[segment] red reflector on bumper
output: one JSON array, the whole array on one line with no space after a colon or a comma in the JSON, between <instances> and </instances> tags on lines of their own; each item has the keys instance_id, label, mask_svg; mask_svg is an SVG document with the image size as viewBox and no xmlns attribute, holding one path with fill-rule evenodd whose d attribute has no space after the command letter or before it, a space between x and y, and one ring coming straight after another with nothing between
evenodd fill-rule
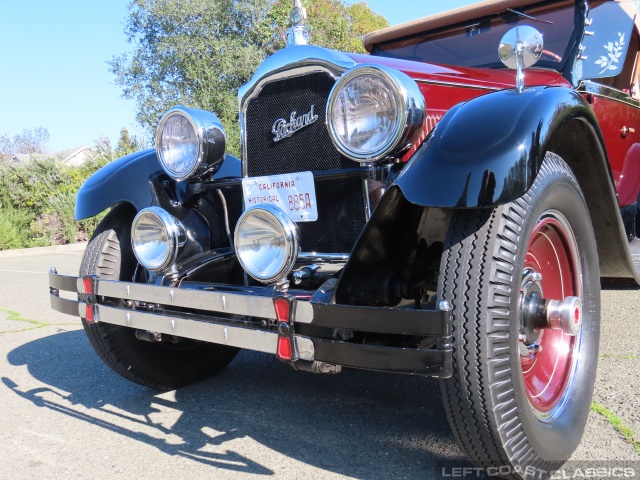
<instances>
[{"instance_id":1,"label":"red reflector on bumper","mask_svg":"<svg viewBox=\"0 0 640 480\"><path fill-rule=\"evenodd\" d=\"M93 281L92 277L88 276L84 276L86 277L83 277L83 283L86 295L92 295L93 293Z\"/></svg>"},{"instance_id":2,"label":"red reflector on bumper","mask_svg":"<svg viewBox=\"0 0 640 480\"><path fill-rule=\"evenodd\" d=\"M90 323L94 322L93 307L93 306L88 304L86 305L85 320Z\"/></svg>"},{"instance_id":3,"label":"red reflector on bumper","mask_svg":"<svg viewBox=\"0 0 640 480\"><path fill-rule=\"evenodd\" d=\"M94 316L95 295L94 294L94 276L83 276L83 284L85 292L85 303L86 301L85 319L87 322L92 323L96 320Z\"/></svg>"},{"instance_id":4,"label":"red reflector on bumper","mask_svg":"<svg viewBox=\"0 0 640 480\"><path fill-rule=\"evenodd\" d=\"M284 298L274 299L274 305L278 322L278 338L276 355L280 360L287 361L293 361L293 350L291 340L292 328L290 324L290 302Z\"/></svg>"},{"instance_id":5,"label":"red reflector on bumper","mask_svg":"<svg viewBox=\"0 0 640 480\"><path fill-rule=\"evenodd\" d=\"M282 299L276 299L274 302L276 313L277 318L279 322L284 322L289 323L289 315L290 309L288 300Z\"/></svg>"},{"instance_id":6,"label":"red reflector on bumper","mask_svg":"<svg viewBox=\"0 0 640 480\"><path fill-rule=\"evenodd\" d=\"M277 357L284 361L290 361L293 359L293 355L291 343L291 337L285 337L279 336L278 340L277 349Z\"/></svg>"}]
</instances>

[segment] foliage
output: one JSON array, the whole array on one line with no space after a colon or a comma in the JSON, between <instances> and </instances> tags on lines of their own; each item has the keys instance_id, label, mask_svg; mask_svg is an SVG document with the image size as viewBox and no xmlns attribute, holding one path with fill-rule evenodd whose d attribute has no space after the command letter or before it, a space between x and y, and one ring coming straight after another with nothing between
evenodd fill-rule
<instances>
[{"instance_id":1,"label":"foliage","mask_svg":"<svg viewBox=\"0 0 640 480\"><path fill-rule=\"evenodd\" d=\"M25 212L9 207L0 206L0 250L22 248L30 246L29 225L31 221L31 216Z\"/></svg>"},{"instance_id":2,"label":"foliage","mask_svg":"<svg viewBox=\"0 0 640 480\"><path fill-rule=\"evenodd\" d=\"M303 3L307 10L308 19L307 24L312 27L311 44L340 51L359 53L366 53L362 42L365 35L370 32L388 26L388 21L371 10L365 1L347 6L340 0L307 0ZM276 0L267 15L268 20L266 24L267 28L276 29L280 32L280 38L276 40L272 48L280 49L286 46L285 32L288 27L288 18L292 5L291 0Z\"/></svg>"},{"instance_id":3,"label":"foliage","mask_svg":"<svg viewBox=\"0 0 640 480\"><path fill-rule=\"evenodd\" d=\"M42 154L46 145L49 140L50 136L48 129L42 127L38 127L32 130L24 128L22 134L17 134L12 139L6 134L0 135L0 154L4 155L19 154Z\"/></svg>"},{"instance_id":4,"label":"foliage","mask_svg":"<svg viewBox=\"0 0 640 480\"><path fill-rule=\"evenodd\" d=\"M117 158L136 152L144 148L143 143L136 138L135 136L131 136L126 128L122 128L120 134L114 153Z\"/></svg>"},{"instance_id":5,"label":"foliage","mask_svg":"<svg viewBox=\"0 0 640 480\"><path fill-rule=\"evenodd\" d=\"M228 151L238 157L240 152L237 92L238 87L247 82L267 55L284 46L283 35L288 26L288 18L293 2L289 0L131 0L125 30L128 40L135 45L133 53L114 58L109 65L116 78L116 83L123 88L123 96L136 101L138 107L137 120L152 135L160 118L166 110L177 104L216 112L228 133ZM361 41L364 34L369 30L387 26L386 20L372 12L364 2L346 7L342 0L305 0L304 4L309 14L309 22L313 29L313 44L346 51L363 52Z\"/></svg>"},{"instance_id":6,"label":"foliage","mask_svg":"<svg viewBox=\"0 0 640 480\"><path fill-rule=\"evenodd\" d=\"M53 158L34 158L25 162L7 162L0 165L0 250L7 249L70 243L87 240L104 215L78 222L74 220L75 197L80 185L94 172L130 148L139 147L127 134L121 135L120 145L114 150L107 138L101 137L94 146L90 160L79 166L68 166Z\"/></svg>"},{"instance_id":7,"label":"foliage","mask_svg":"<svg viewBox=\"0 0 640 480\"><path fill-rule=\"evenodd\" d=\"M125 30L129 40L137 46L132 56L124 55L113 59L110 64L112 72L116 75L116 83L122 87L124 97L136 100L138 107L137 119L152 135L163 113L171 107L179 104L190 107L216 111L229 135L229 151L239 152L239 136L230 133L238 130L236 88L248 80L253 72L264 58L264 52L253 28L263 16L268 0L237 1L233 0L187 0L165 1L132 0Z\"/></svg>"},{"instance_id":8,"label":"foliage","mask_svg":"<svg viewBox=\"0 0 640 480\"><path fill-rule=\"evenodd\" d=\"M602 405L592 400L591 405L591 410L601 415L613 426L615 430L623 436L627 442L631 444L640 456L640 442L636 438L633 431L626 425L622 419Z\"/></svg>"}]
</instances>

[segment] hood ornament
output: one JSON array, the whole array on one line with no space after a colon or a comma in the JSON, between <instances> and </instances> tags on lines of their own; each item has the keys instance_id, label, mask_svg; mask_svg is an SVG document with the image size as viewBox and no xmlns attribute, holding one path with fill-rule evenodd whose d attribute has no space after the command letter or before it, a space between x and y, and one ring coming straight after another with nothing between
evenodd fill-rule
<instances>
[{"instance_id":1,"label":"hood ornament","mask_svg":"<svg viewBox=\"0 0 640 480\"><path fill-rule=\"evenodd\" d=\"M302 5L300 0L294 0L294 6L290 14L291 28L287 30L286 34L287 36L287 46L298 45L308 45L312 28L305 25L307 18L306 10Z\"/></svg>"}]
</instances>

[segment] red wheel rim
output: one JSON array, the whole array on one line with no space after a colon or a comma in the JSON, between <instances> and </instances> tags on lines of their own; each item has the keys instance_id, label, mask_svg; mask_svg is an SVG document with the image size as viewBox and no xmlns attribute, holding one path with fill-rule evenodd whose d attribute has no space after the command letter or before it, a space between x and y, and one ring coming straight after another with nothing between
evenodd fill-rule
<instances>
[{"instance_id":1,"label":"red wheel rim","mask_svg":"<svg viewBox=\"0 0 640 480\"><path fill-rule=\"evenodd\" d=\"M562 300L568 296L582 296L580 263L575 238L566 218L558 212L551 211L540 217L531 235L527 249L524 268L540 273L542 278L538 283L546 300ZM562 330L542 329L537 344L541 347L540 351L527 356L520 354L521 372L527 397L534 410L544 417L552 416L563 404L571 385L571 381L575 368L576 354L581 335L573 336L565 334Z\"/></svg>"}]
</instances>

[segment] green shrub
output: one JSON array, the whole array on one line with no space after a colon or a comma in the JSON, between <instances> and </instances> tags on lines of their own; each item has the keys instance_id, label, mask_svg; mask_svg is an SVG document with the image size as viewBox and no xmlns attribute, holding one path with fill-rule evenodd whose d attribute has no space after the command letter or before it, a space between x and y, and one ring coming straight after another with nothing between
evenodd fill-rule
<instances>
[{"instance_id":1,"label":"green shrub","mask_svg":"<svg viewBox=\"0 0 640 480\"><path fill-rule=\"evenodd\" d=\"M0 250L23 248L31 246L31 235L29 229L32 218L27 212L17 210L10 206L0 207Z\"/></svg>"},{"instance_id":2,"label":"green shrub","mask_svg":"<svg viewBox=\"0 0 640 480\"><path fill-rule=\"evenodd\" d=\"M102 139L96 144L92 158L80 166L68 166L53 158L35 159L22 163L10 162L0 162L0 249L18 248L71 243L88 240L103 215L78 222L74 220L75 199L78 189L89 176L113 159L113 153L108 140Z\"/></svg>"}]
</instances>

